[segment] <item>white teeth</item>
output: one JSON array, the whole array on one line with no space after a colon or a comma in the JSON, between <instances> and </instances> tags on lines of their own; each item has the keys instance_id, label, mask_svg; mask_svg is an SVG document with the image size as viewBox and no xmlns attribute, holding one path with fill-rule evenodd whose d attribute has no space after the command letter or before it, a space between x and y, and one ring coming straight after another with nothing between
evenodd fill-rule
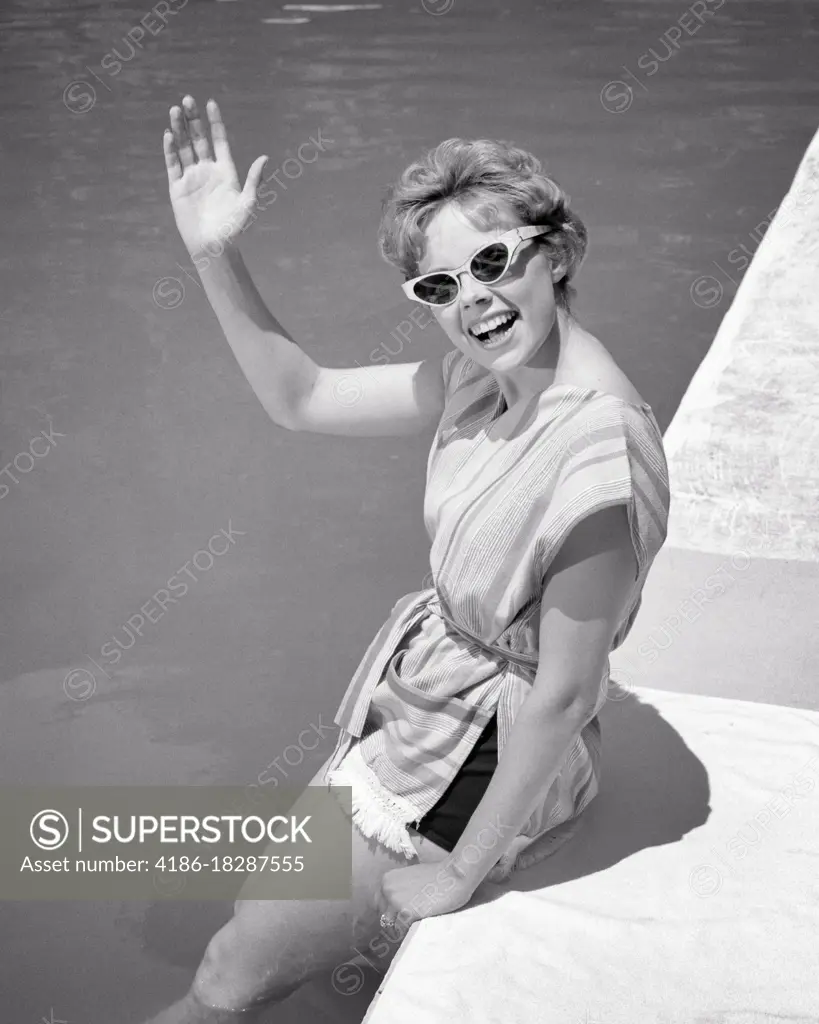
<instances>
[{"instance_id":1,"label":"white teeth","mask_svg":"<svg viewBox=\"0 0 819 1024\"><path fill-rule=\"evenodd\" d=\"M490 319L482 322L471 327L469 329L473 336L479 337L496 328L508 320L512 319L516 315L510 312L496 315Z\"/></svg>"}]
</instances>

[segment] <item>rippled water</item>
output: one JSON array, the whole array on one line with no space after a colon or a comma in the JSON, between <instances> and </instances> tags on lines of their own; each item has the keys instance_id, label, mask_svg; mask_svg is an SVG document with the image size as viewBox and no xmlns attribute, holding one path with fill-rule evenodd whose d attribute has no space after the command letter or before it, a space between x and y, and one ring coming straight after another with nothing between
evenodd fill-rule
<instances>
[{"instance_id":1,"label":"rippled water","mask_svg":"<svg viewBox=\"0 0 819 1024\"><path fill-rule=\"evenodd\" d=\"M220 100L241 176L260 152L270 156L267 172L284 167L310 138L327 140L319 160L279 172L283 187L247 235L245 257L271 309L319 362L340 366L366 361L409 311L393 271L379 260L375 240L381 191L418 153L449 136L507 138L543 156L588 224L593 244L578 282L580 319L610 348L666 426L734 293L738 275L724 276L721 300L702 309L689 293L698 274L717 274L740 244L755 250L758 226L779 203L817 123L817 17L812 0L708 0L700 18L671 0L624 0L558 5L530 0L387 1L374 11L301 15L266 0L191 0L155 6L30 1L7 4L0 15L3 251L0 255L4 467L45 430L56 440L31 469L23 456L3 498L3 718L16 726L2 744L2 777L9 781L249 781L319 712L329 723L351 672L395 599L422 584L428 550L420 511L428 438L357 440L285 434L268 422L220 335L173 226L160 144L169 106L187 92ZM88 911L18 907L13 919L21 955L4 964L8 1006L22 1022L54 1011L74 1024L103 1024L112 990L128 992L123 1022L138 1021L163 992L179 991L210 930L201 920L187 944L178 937L191 924L182 903L85 921L94 934L84 953L51 935L56 924L70 932ZM242 536L114 666L89 664L158 588L228 522ZM435 328L412 333L398 358L413 360L443 349ZM64 689L67 671L83 665L96 685L88 699ZM114 959L106 972L86 974L89 947ZM303 782L330 752L330 742L293 774ZM43 990L40 959L53 979Z\"/></svg>"}]
</instances>

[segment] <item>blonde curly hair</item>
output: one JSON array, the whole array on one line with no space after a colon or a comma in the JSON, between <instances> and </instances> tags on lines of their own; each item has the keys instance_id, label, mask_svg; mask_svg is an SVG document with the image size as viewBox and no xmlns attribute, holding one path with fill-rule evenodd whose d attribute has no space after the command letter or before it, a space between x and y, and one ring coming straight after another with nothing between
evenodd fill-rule
<instances>
[{"instance_id":1,"label":"blonde curly hair","mask_svg":"<svg viewBox=\"0 0 819 1024\"><path fill-rule=\"evenodd\" d=\"M498 226L502 202L512 207L523 225L553 225L553 231L534 240L546 251L552 266L563 264L566 273L555 285L555 301L568 313L576 291L570 284L586 254L588 236L584 223L569 206L570 198L555 179L546 174L540 161L530 153L500 140L451 138L431 149L424 158L411 164L388 190L383 202L378 241L382 257L402 272L406 281L418 275L418 266L424 255L426 243L425 229L432 217L446 204L455 203L478 229L485 230Z\"/></svg>"}]
</instances>

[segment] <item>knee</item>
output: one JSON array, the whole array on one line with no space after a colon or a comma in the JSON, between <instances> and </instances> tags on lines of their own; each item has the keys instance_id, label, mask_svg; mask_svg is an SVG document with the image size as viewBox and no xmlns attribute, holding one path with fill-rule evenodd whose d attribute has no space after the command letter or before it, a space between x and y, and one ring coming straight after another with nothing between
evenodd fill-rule
<instances>
[{"instance_id":1,"label":"knee","mask_svg":"<svg viewBox=\"0 0 819 1024\"><path fill-rule=\"evenodd\" d=\"M211 940L196 974L190 993L201 1003L208 1007L229 1010L246 1010L269 1001L277 995L272 989L271 980L242 954L242 943L233 921L229 921Z\"/></svg>"},{"instance_id":2,"label":"knee","mask_svg":"<svg viewBox=\"0 0 819 1024\"><path fill-rule=\"evenodd\" d=\"M249 996L250 992L242 992L238 983L237 970L237 955L226 932L227 925L211 939L197 971L191 990L192 994L207 1006L218 1006L222 1008L244 1008L233 1005L238 1001Z\"/></svg>"}]
</instances>

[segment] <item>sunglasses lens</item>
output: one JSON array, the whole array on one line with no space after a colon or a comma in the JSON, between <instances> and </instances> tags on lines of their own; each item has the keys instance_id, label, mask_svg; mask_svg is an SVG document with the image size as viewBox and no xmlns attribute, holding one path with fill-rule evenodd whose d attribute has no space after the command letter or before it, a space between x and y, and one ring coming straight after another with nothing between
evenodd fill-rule
<instances>
[{"instance_id":1,"label":"sunglasses lens","mask_svg":"<svg viewBox=\"0 0 819 1024\"><path fill-rule=\"evenodd\" d=\"M498 280L502 276L507 264L509 251L506 245L500 241L489 245L476 254L471 263L471 271L475 278L481 282L488 283Z\"/></svg>"},{"instance_id":2,"label":"sunglasses lens","mask_svg":"<svg viewBox=\"0 0 819 1024\"><path fill-rule=\"evenodd\" d=\"M458 284L456 279L449 274L441 273L428 275L417 282L413 289L416 297L422 301L435 305L444 305L450 303L456 298L458 291Z\"/></svg>"}]
</instances>

